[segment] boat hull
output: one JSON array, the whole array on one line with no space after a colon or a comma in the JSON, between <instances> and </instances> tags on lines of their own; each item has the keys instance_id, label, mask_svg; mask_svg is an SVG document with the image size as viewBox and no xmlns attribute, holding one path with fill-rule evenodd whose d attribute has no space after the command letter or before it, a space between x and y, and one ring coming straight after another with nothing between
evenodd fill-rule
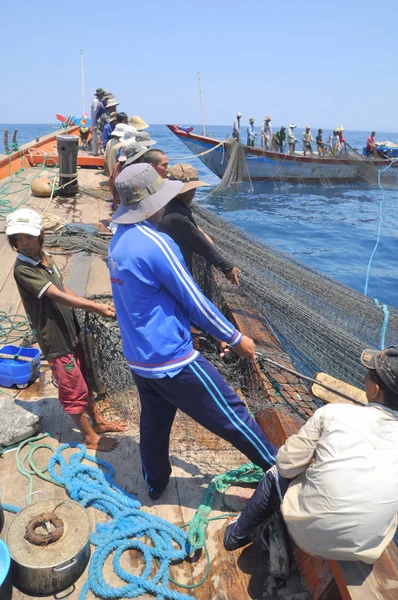
<instances>
[{"instance_id":1,"label":"boat hull","mask_svg":"<svg viewBox=\"0 0 398 600\"><path fill-rule=\"evenodd\" d=\"M274 152L270 152L257 148L252 148L243 145L250 179L254 181L287 181L293 183L371 181L377 181L377 173L379 169L384 169L390 165L390 160L369 160L357 158L340 158L329 157L323 158L295 155L290 155ZM225 146L218 140L185 132L172 125L166 125L211 171L221 178L224 174L228 161L225 151ZM395 171L396 164L394 162L390 171Z\"/></svg>"}]
</instances>

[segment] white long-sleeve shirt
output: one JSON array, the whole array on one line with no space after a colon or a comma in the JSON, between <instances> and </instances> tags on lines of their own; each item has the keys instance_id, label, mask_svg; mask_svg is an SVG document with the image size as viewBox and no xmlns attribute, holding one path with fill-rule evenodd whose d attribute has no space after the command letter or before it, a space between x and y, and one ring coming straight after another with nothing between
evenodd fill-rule
<instances>
[{"instance_id":1,"label":"white long-sleeve shirt","mask_svg":"<svg viewBox=\"0 0 398 600\"><path fill-rule=\"evenodd\" d=\"M282 512L291 535L299 546L309 554L327 559L344 560L361 560L372 565L391 541L397 528L398 496L398 413L377 404L371 403L365 407L346 404L331 404L318 409L297 434L290 437L278 453L276 462L279 472L285 477L293 479L282 502Z\"/></svg>"},{"instance_id":2,"label":"white long-sleeve shirt","mask_svg":"<svg viewBox=\"0 0 398 600\"><path fill-rule=\"evenodd\" d=\"M297 142L297 139L294 134L294 129L290 127L289 127L287 131L287 142L289 143L293 143Z\"/></svg>"}]
</instances>

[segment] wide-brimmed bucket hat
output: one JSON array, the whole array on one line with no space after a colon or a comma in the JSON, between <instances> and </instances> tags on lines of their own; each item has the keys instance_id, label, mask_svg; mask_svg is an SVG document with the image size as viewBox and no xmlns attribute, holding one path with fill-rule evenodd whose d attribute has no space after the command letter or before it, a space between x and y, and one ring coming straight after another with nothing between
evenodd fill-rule
<instances>
[{"instance_id":1,"label":"wide-brimmed bucket hat","mask_svg":"<svg viewBox=\"0 0 398 600\"><path fill-rule=\"evenodd\" d=\"M291 128L295 128L298 126L293 122L288 126Z\"/></svg>"},{"instance_id":2,"label":"wide-brimmed bucket hat","mask_svg":"<svg viewBox=\"0 0 398 600\"><path fill-rule=\"evenodd\" d=\"M128 125L125 128L123 136L120 141L124 144L128 143L131 141L135 141L135 138L138 132L135 128Z\"/></svg>"},{"instance_id":3,"label":"wide-brimmed bucket hat","mask_svg":"<svg viewBox=\"0 0 398 600\"><path fill-rule=\"evenodd\" d=\"M119 104L116 100L115 98L108 98L106 102L106 108L110 108L118 106Z\"/></svg>"},{"instance_id":4,"label":"wide-brimmed bucket hat","mask_svg":"<svg viewBox=\"0 0 398 600\"><path fill-rule=\"evenodd\" d=\"M150 126L139 116L132 116L130 120L129 124L137 129L137 131L140 131L148 128Z\"/></svg>"},{"instance_id":5,"label":"wide-brimmed bucket hat","mask_svg":"<svg viewBox=\"0 0 398 600\"><path fill-rule=\"evenodd\" d=\"M121 123L117 123L119 124L116 124L115 128L112 132L111 137L113 137L122 138L124 134L125 129L127 126L128 125Z\"/></svg>"},{"instance_id":6,"label":"wide-brimmed bucket hat","mask_svg":"<svg viewBox=\"0 0 398 600\"><path fill-rule=\"evenodd\" d=\"M149 133L142 131L138 131L135 137L135 140L144 144L147 146L152 146L158 143L157 142L157 141L152 139Z\"/></svg>"},{"instance_id":7,"label":"wide-brimmed bucket hat","mask_svg":"<svg viewBox=\"0 0 398 600\"><path fill-rule=\"evenodd\" d=\"M136 165L132 165L125 167L115 181L115 185L119 195L121 203L113 217L113 222L117 224L131 224L138 223L151 217L165 206L173 198L180 192L184 184L180 181L171 181L167 179L163 179L152 166L146 163L141 163Z\"/></svg>"},{"instance_id":8,"label":"wide-brimmed bucket hat","mask_svg":"<svg viewBox=\"0 0 398 600\"><path fill-rule=\"evenodd\" d=\"M126 158L124 168L134 163L150 149L146 144L133 140L124 146L124 151Z\"/></svg>"},{"instance_id":9,"label":"wide-brimmed bucket hat","mask_svg":"<svg viewBox=\"0 0 398 600\"><path fill-rule=\"evenodd\" d=\"M95 94L97 96L104 95L106 93L104 89L102 88L97 88Z\"/></svg>"},{"instance_id":10,"label":"wide-brimmed bucket hat","mask_svg":"<svg viewBox=\"0 0 398 600\"><path fill-rule=\"evenodd\" d=\"M338 132L343 132L344 130L344 126L341 125L339 126L334 130Z\"/></svg>"},{"instance_id":11,"label":"wide-brimmed bucket hat","mask_svg":"<svg viewBox=\"0 0 398 600\"><path fill-rule=\"evenodd\" d=\"M180 163L173 166L170 171L170 180L176 180L181 181L185 184L180 193L184 193L190 190L195 189L199 187L209 186L210 184L199 180L198 172L195 167L189 164L184 164Z\"/></svg>"}]
</instances>

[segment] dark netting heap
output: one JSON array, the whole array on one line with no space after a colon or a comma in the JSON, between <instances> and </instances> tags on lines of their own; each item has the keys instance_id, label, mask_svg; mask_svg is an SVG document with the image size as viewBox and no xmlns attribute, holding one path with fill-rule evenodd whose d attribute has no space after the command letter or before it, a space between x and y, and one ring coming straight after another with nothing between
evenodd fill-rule
<instances>
[{"instance_id":1,"label":"dark netting heap","mask_svg":"<svg viewBox=\"0 0 398 600\"><path fill-rule=\"evenodd\" d=\"M108 246L109 240L108 236L100 233L97 227L91 225L79 223L72 223L66 225L60 232L50 233L46 233L45 240L45 246L48 248L62 248L62 251L52 251L53 254L71 254L84 251L106 256L108 252Z\"/></svg>"},{"instance_id":2,"label":"dark netting heap","mask_svg":"<svg viewBox=\"0 0 398 600\"><path fill-rule=\"evenodd\" d=\"M317 407L313 399L307 392L307 384L297 375L293 375L283 368L284 363L290 364L287 355L281 350L279 354L274 351L268 355L282 366L270 364L260 359L258 370L247 360L239 357L232 352L224 359L220 357L218 342L204 332L193 333L195 344L206 358L217 368L228 383L246 403L248 407L254 414L258 414L271 405L268 401L271 394L273 398L272 407L279 406L287 407L306 421ZM99 399L107 398L111 403L114 410L125 418L137 417L138 423L139 409L135 387L128 364L123 355L120 331L116 320L105 318L97 314L80 312L79 317L82 327L81 341L87 362L89 380ZM198 436L206 437L204 431L195 431L196 440L190 440L186 438L187 433L180 416L180 442L189 446L199 441ZM112 295L93 295L89 299L113 304ZM211 279L205 275L206 280L202 281L206 291L210 293ZM209 274L209 270L204 268L203 273Z\"/></svg>"},{"instance_id":3,"label":"dark netting heap","mask_svg":"<svg viewBox=\"0 0 398 600\"><path fill-rule=\"evenodd\" d=\"M374 301L261 242L196 205L194 209L195 220L210 235L217 246L241 271L241 285L239 290L260 312L279 339L282 346L300 370L304 369L308 375L321 371L362 388L364 371L359 359L362 350L367 347L379 348L385 312ZM396 309L389 307L389 317L384 346L396 343L398 332L398 315ZM217 304L218 285L210 292L210 298ZM235 296L234 301L239 302L239 297Z\"/></svg>"}]
</instances>

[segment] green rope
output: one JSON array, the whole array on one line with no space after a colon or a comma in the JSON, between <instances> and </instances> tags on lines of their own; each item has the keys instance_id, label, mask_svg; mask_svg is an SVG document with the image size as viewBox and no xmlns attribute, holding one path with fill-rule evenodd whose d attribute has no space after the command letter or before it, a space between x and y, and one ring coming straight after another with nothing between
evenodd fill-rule
<instances>
[{"instance_id":1,"label":"green rope","mask_svg":"<svg viewBox=\"0 0 398 600\"><path fill-rule=\"evenodd\" d=\"M0 311L0 345L4 345L21 340L32 333L28 319L23 314L8 314L4 311Z\"/></svg>"},{"instance_id":2,"label":"green rope","mask_svg":"<svg viewBox=\"0 0 398 600\"><path fill-rule=\"evenodd\" d=\"M205 546L207 526L210 520L208 517L213 507L217 492L221 492L224 498L226 490L232 485L245 483L248 484L253 483L257 483L263 478L264 474L263 470L259 467L250 462L244 464L238 468L216 476L210 482L206 490L202 501L189 525L188 538L191 545L194 549L199 549Z\"/></svg>"}]
</instances>

